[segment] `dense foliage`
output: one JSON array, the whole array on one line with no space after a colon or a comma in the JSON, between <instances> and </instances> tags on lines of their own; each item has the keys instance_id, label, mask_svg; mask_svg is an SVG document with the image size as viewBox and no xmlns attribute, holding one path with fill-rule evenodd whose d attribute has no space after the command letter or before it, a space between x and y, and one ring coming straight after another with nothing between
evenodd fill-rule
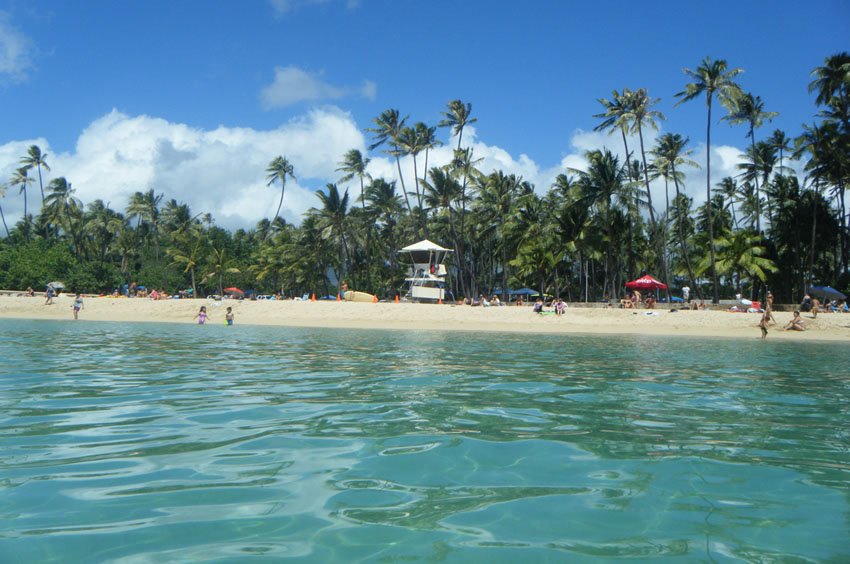
<instances>
[{"instance_id":1,"label":"dense foliage","mask_svg":"<svg viewBox=\"0 0 850 564\"><path fill-rule=\"evenodd\" d=\"M171 292L192 287L197 295L219 292L230 285L289 295L336 293L338 280L346 279L350 287L389 296L403 289L403 271L397 249L426 237L454 249L448 283L457 298L524 285L573 300L593 300L621 295L624 282L648 271L673 282L673 287L689 285L697 296L761 295L769 286L780 302L796 302L809 284L822 283L848 289L848 233L845 191L850 172L850 54L833 55L813 71L811 85L819 110L814 122L793 139L778 129L767 137L758 133L776 114L766 111L760 97L743 91L735 80L741 69L729 69L725 61L706 59L695 69L686 69L687 82L678 101L705 100L707 111L706 143L710 148L711 128L722 110L724 120L744 127L749 146L737 177L711 178L710 150L706 153L706 202L697 207L682 189L687 172L703 165L690 158L689 140L675 133L662 133L651 148L644 145L644 133L666 118L652 107L658 102L643 89L615 91L610 99L600 99L599 129L620 133L627 159L621 160L608 149L586 153L587 170L566 170L545 191L500 170L482 172L472 148L463 144L464 127L475 121L470 103L451 101L439 125L409 124L397 109L387 110L373 121L371 151L381 150L397 162L400 183L368 175L369 158L353 148L339 162L340 183L353 183L352 193L331 183L317 193L319 205L307 213L298 227L279 218L287 181L296 177L294 166L283 156L273 159L266 171L269 187L281 190L277 214L250 229L231 232L215 226L213 218L173 199L166 201L154 189L134 194L123 213L98 200L84 204L64 176L42 186L42 171L50 168L41 148L32 146L2 191L17 189L24 202L25 218L0 232L0 288L42 288L47 281L62 280L74 291L107 292L132 281ZM428 167L429 151L438 145L437 128L447 128L457 141L453 159L447 166ZM665 185L665 201L653 203L648 186L659 179ZM27 203L37 182L41 199L40 213L33 215ZM407 180L401 173L400 158L411 156L416 174ZM793 171L786 165L790 155L804 163L804 170ZM638 148L627 146L637 136Z\"/></svg>"}]
</instances>

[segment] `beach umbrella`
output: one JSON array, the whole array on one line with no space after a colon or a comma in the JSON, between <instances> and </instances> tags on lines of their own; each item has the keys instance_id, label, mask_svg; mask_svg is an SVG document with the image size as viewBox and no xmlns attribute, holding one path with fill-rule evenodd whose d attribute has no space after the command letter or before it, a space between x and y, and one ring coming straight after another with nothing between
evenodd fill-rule
<instances>
[{"instance_id":1,"label":"beach umbrella","mask_svg":"<svg viewBox=\"0 0 850 564\"><path fill-rule=\"evenodd\" d=\"M223 290L225 294L236 295L244 295L244 293L241 289L234 287L229 287L231 288L226 288Z\"/></svg>"},{"instance_id":2,"label":"beach umbrella","mask_svg":"<svg viewBox=\"0 0 850 564\"><path fill-rule=\"evenodd\" d=\"M538 295L540 292L533 290L529 288L522 288L517 290L512 290L507 293L512 296L525 296Z\"/></svg>"},{"instance_id":3,"label":"beach umbrella","mask_svg":"<svg viewBox=\"0 0 850 564\"><path fill-rule=\"evenodd\" d=\"M58 281L54 281L47 284L47 286L49 286L57 290L61 290L65 288L65 284L62 282Z\"/></svg>"},{"instance_id":4,"label":"beach umbrella","mask_svg":"<svg viewBox=\"0 0 850 564\"><path fill-rule=\"evenodd\" d=\"M812 295L829 299L833 299L840 300L846 299L846 295L839 291L829 286L811 286L808 291Z\"/></svg>"},{"instance_id":5,"label":"beach umbrella","mask_svg":"<svg viewBox=\"0 0 850 564\"><path fill-rule=\"evenodd\" d=\"M626 288L638 290L648 290L667 289L667 285L648 275L644 276L625 284Z\"/></svg>"}]
</instances>

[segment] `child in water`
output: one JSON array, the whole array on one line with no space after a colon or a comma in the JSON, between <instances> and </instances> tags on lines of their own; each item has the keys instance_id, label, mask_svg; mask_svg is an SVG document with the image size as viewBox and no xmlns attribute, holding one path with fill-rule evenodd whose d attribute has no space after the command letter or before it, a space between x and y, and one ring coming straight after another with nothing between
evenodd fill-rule
<instances>
[{"instance_id":1,"label":"child in water","mask_svg":"<svg viewBox=\"0 0 850 564\"><path fill-rule=\"evenodd\" d=\"M201 306L199 312L196 316L199 325L204 325L206 321L208 316L206 308L206 306Z\"/></svg>"},{"instance_id":2,"label":"child in water","mask_svg":"<svg viewBox=\"0 0 850 564\"><path fill-rule=\"evenodd\" d=\"M234 319L234 314L232 311L232 307L227 307L225 318L226 322L226 325L231 326L233 325Z\"/></svg>"}]
</instances>

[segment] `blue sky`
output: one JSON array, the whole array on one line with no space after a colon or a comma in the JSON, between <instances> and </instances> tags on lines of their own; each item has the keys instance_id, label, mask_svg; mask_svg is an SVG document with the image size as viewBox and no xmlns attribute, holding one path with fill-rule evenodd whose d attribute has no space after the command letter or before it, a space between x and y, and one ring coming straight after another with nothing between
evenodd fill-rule
<instances>
[{"instance_id":1,"label":"blue sky","mask_svg":"<svg viewBox=\"0 0 850 564\"><path fill-rule=\"evenodd\" d=\"M77 2L8 0L0 3L0 178L7 178L28 144L37 143L48 153L53 176L65 175L86 203L99 196L121 208L132 191L152 188L213 214L226 227L249 226L275 208L275 194L264 186L264 165L279 153L293 160L298 178L285 205L285 217L294 221L317 201L312 193L335 179L336 160L349 148L365 149L370 139L362 132L384 108L397 108L413 120L436 124L449 99L469 101L478 120L469 136L486 166L524 175L543 191L564 166L579 166L582 150L606 143L619 150L620 139L591 133L600 106L596 100L624 87L648 89L668 118L661 129L690 136L697 160L705 137L704 104L697 101L673 108L674 96L687 82L681 68L697 66L706 54L745 70L739 82L781 115L759 133L766 135L778 127L795 136L817 111L807 90L810 71L832 53L850 49L850 2L760 2L571 2L314 0ZM712 178L734 169L734 157L745 144L745 129L720 123L713 126L712 141L722 152ZM393 164L375 152L370 173L393 177ZM23 208L15 188L0 203L14 217ZM689 179L695 186L702 173L695 170Z\"/></svg>"}]
</instances>

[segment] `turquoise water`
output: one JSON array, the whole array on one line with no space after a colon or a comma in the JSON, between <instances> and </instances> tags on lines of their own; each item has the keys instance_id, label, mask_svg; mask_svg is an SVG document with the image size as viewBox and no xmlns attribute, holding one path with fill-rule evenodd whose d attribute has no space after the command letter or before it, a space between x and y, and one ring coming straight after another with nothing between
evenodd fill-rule
<instances>
[{"instance_id":1,"label":"turquoise water","mask_svg":"<svg viewBox=\"0 0 850 564\"><path fill-rule=\"evenodd\" d=\"M847 561L850 553L850 381L845 345L705 339L314 330L279 328L0 320L0 562L72 562L255 561L352 562L357 561L540 562L668 559L682 561Z\"/></svg>"}]
</instances>

